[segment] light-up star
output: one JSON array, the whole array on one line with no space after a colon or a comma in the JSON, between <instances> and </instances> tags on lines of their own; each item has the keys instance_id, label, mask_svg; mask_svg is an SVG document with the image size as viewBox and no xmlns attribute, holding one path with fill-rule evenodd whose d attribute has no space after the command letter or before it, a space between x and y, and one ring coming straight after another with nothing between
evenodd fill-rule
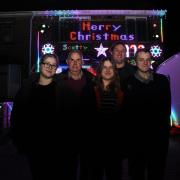
<instances>
[{"instance_id":1,"label":"light-up star","mask_svg":"<svg viewBox=\"0 0 180 180\"><path fill-rule=\"evenodd\" d=\"M101 43L99 48L93 48L98 51L97 57L99 57L101 54L105 56L106 57L107 56L105 52L108 48L104 48L102 44L103 43Z\"/></svg>"}]
</instances>

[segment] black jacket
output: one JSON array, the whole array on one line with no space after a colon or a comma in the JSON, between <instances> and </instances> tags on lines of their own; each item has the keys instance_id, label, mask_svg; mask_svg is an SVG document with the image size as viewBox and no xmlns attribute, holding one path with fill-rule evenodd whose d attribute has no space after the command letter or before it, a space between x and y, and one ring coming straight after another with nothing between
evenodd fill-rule
<instances>
[{"instance_id":1,"label":"black jacket","mask_svg":"<svg viewBox=\"0 0 180 180\"><path fill-rule=\"evenodd\" d=\"M135 144L139 142L139 146L140 147L146 144L157 141L159 145L160 143L168 140L170 125L171 103L171 99L170 84L168 80L164 75L153 73L153 79L148 83L144 83L139 80L134 76L130 77L126 82L124 87L125 95L125 108L126 118L128 122L129 126L129 135L132 143ZM134 146L138 147L138 145Z\"/></svg>"},{"instance_id":2,"label":"black jacket","mask_svg":"<svg viewBox=\"0 0 180 180\"><path fill-rule=\"evenodd\" d=\"M71 119L68 115L71 93L66 87L63 83L63 81L56 81L54 78L52 89L48 93L44 99L49 99L49 101L43 101L46 103L39 103L38 97L34 97L37 91L39 75L38 73L32 75L27 79L23 83L16 96L13 102L13 107L11 115L11 128L10 135L14 143L17 147L20 153L31 153L39 148L40 149L47 145L46 149L47 151L49 147L52 151L52 146L56 146L55 150L61 149L60 151L66 149L67 145L73 136L69 134L70 130L73 125L70 123Z\"/></svg>"}]
</instances>

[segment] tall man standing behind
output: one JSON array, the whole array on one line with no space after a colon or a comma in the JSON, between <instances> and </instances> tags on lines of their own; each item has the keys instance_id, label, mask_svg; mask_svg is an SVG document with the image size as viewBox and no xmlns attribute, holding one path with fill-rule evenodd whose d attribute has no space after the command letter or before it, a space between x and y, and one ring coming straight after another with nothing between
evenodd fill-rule
<instances>
[{"instance_id":1,"label":"tall man standing behind","mask_svg":"<svg viewBox=\"0 0 180 180\"><path fill-rule=\"evenodd\" d=\"M125 45L121 42L117 42L113 44L112 45L109 50L109 53L110 51L112 61L114 61L116 65L117 71L119 76L120 82L122 89L124 88L124 84L129 77L133 76L136 71L136 66L133 65L129 63L127 58L126 55L127 50ZM129 123L126 116L125 112L122 111L121 118L124 118L123 124L124 128L120 128L123 129L124 133L128 134L129 132L129 127L128 129ZM128 157L128 139L126 135L124 138L124 159Z\"/></svg>"},{"instance_id":2,"label":"tall man standing behind","mask_svg":"<svg viewBox=\"0 0 180 180\"><path fill-rule=\"evenodd\" d=\"M116 63L116 66L118 70L118 75L119 73L121 83L123 83L127 78L135 73L136 69L136 67L132 65L127 61L126 54L127 51L125 46L124 44L120 42L117 42L115 43L111 46L109 50L111 55L111 59Z\"/></svg>"}]
</instances>

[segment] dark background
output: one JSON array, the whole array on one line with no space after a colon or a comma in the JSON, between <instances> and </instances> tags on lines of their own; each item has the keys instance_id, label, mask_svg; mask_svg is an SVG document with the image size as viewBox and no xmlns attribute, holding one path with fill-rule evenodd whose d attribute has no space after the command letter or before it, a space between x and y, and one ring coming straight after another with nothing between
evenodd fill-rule
<instances>
[{"instance_id":1,"label":"dark background","mask_svg":"<svg viewBox=\"0 0 180 180\"><path fill-rule=\"evenodd\" d=\"M180 21L180 11L178 1L158 0L2 0L0 7L0 15L1 15L5 12L11 15L9 17L5 16L0 16L0 79L0 87L4 87L0 89L0 97L11 97L13 96L4 92L10 92L9 84L17 84L17 87L19 87L23 79L28 77L33 68L31 66L30 62L34 59L30 40L32 39L31 34L31 16L25 16L20 18L12 12L25 11L34 11L57 10L86 10L91 9L96 10L100 9L105 10L105 9L122 10L167 10L166 18L164 21L164 52L163 56L165 60L169 58L180 51L180 38L179 34L180 30L180 25L178 24ZM14 72L10 70L15 68L10 65L14 63L20 66L16 73ZM21 78L17 75L16 82L14 82L14 74L19 74L20 70Z\"/></svg>"},{"instance_id":2,"label":"dark background","mask_svg":"<svg viewBox=\"0 0 180 180\"><path fill-rule=\"evenodd\" d=\"M88 9L131 9L136 10L134 9L157 10L167 10L167 15L165 23L164 33L165 41L165 57L166 59L170 57L180 51L180 38L179 34L180 30L180 25L178 25L179 21L180 15L178 7L178 1L158 0L23 0L6 0L8 1L3 1L1 2L0 11L30 11L53 10L65 10Z\"/></svg>"},{"instance_id":3,"label":"dark background","mask_svg":"<svg viewBox=\"0 0 180 180\"><path fill-rule=\"evenodd\" d=\"M0 7L0 12L9 12L18 11L34 11L57 10L67 10L100 9L113 9L122 10L126 9L139 10L167 10L167 14L164 23L164 59L168 59L169 58L180 51L180 38L179 34L180 30L180 25L178 25L180 17L178 1L158 0L2 0ZM13 18L12 15L10 21L13 21L14 25L10 30L14 28L13 33L12 43L6 44L0 44L0 64L7 64L17 63L21 64L22 68L22 78L27 78L31 69L30 64L28 60L33 58L31 54L30 47L31 49L29 39L31 39L30 34L30 17L18 18L17 16ZM5 37L2 32L0 34L0 40ZM1 22L3 21L7 21L7 18L1 18ZM9 38L11 33L5 32Z\"/></svg>"}]
</instances>

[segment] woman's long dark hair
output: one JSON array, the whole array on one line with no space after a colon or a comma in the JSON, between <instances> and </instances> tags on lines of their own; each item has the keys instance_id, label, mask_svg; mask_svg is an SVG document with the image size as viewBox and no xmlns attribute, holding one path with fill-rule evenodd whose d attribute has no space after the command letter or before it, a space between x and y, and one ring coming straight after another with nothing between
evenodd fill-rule
<instances>
[{"instance_id":1,"label":"woman's long dark hair","mask_svg":"<svg viewBox=\"0 0 180 180\"><path fill-rule=\"evenodd\" d=\"M114 75L112 79L112 80L107 88L107 90L109 90L114 89L116 93L120 88L120 80L117 70L115 63L109 58L105 58L101 60L97 68L97 74L96 85L100 90L104 90L104 87L102 79L102 75L101 75L103 68L105 62L108 61L112 64L113 69L114 73Z\"/></svg>"}]
</instances>

